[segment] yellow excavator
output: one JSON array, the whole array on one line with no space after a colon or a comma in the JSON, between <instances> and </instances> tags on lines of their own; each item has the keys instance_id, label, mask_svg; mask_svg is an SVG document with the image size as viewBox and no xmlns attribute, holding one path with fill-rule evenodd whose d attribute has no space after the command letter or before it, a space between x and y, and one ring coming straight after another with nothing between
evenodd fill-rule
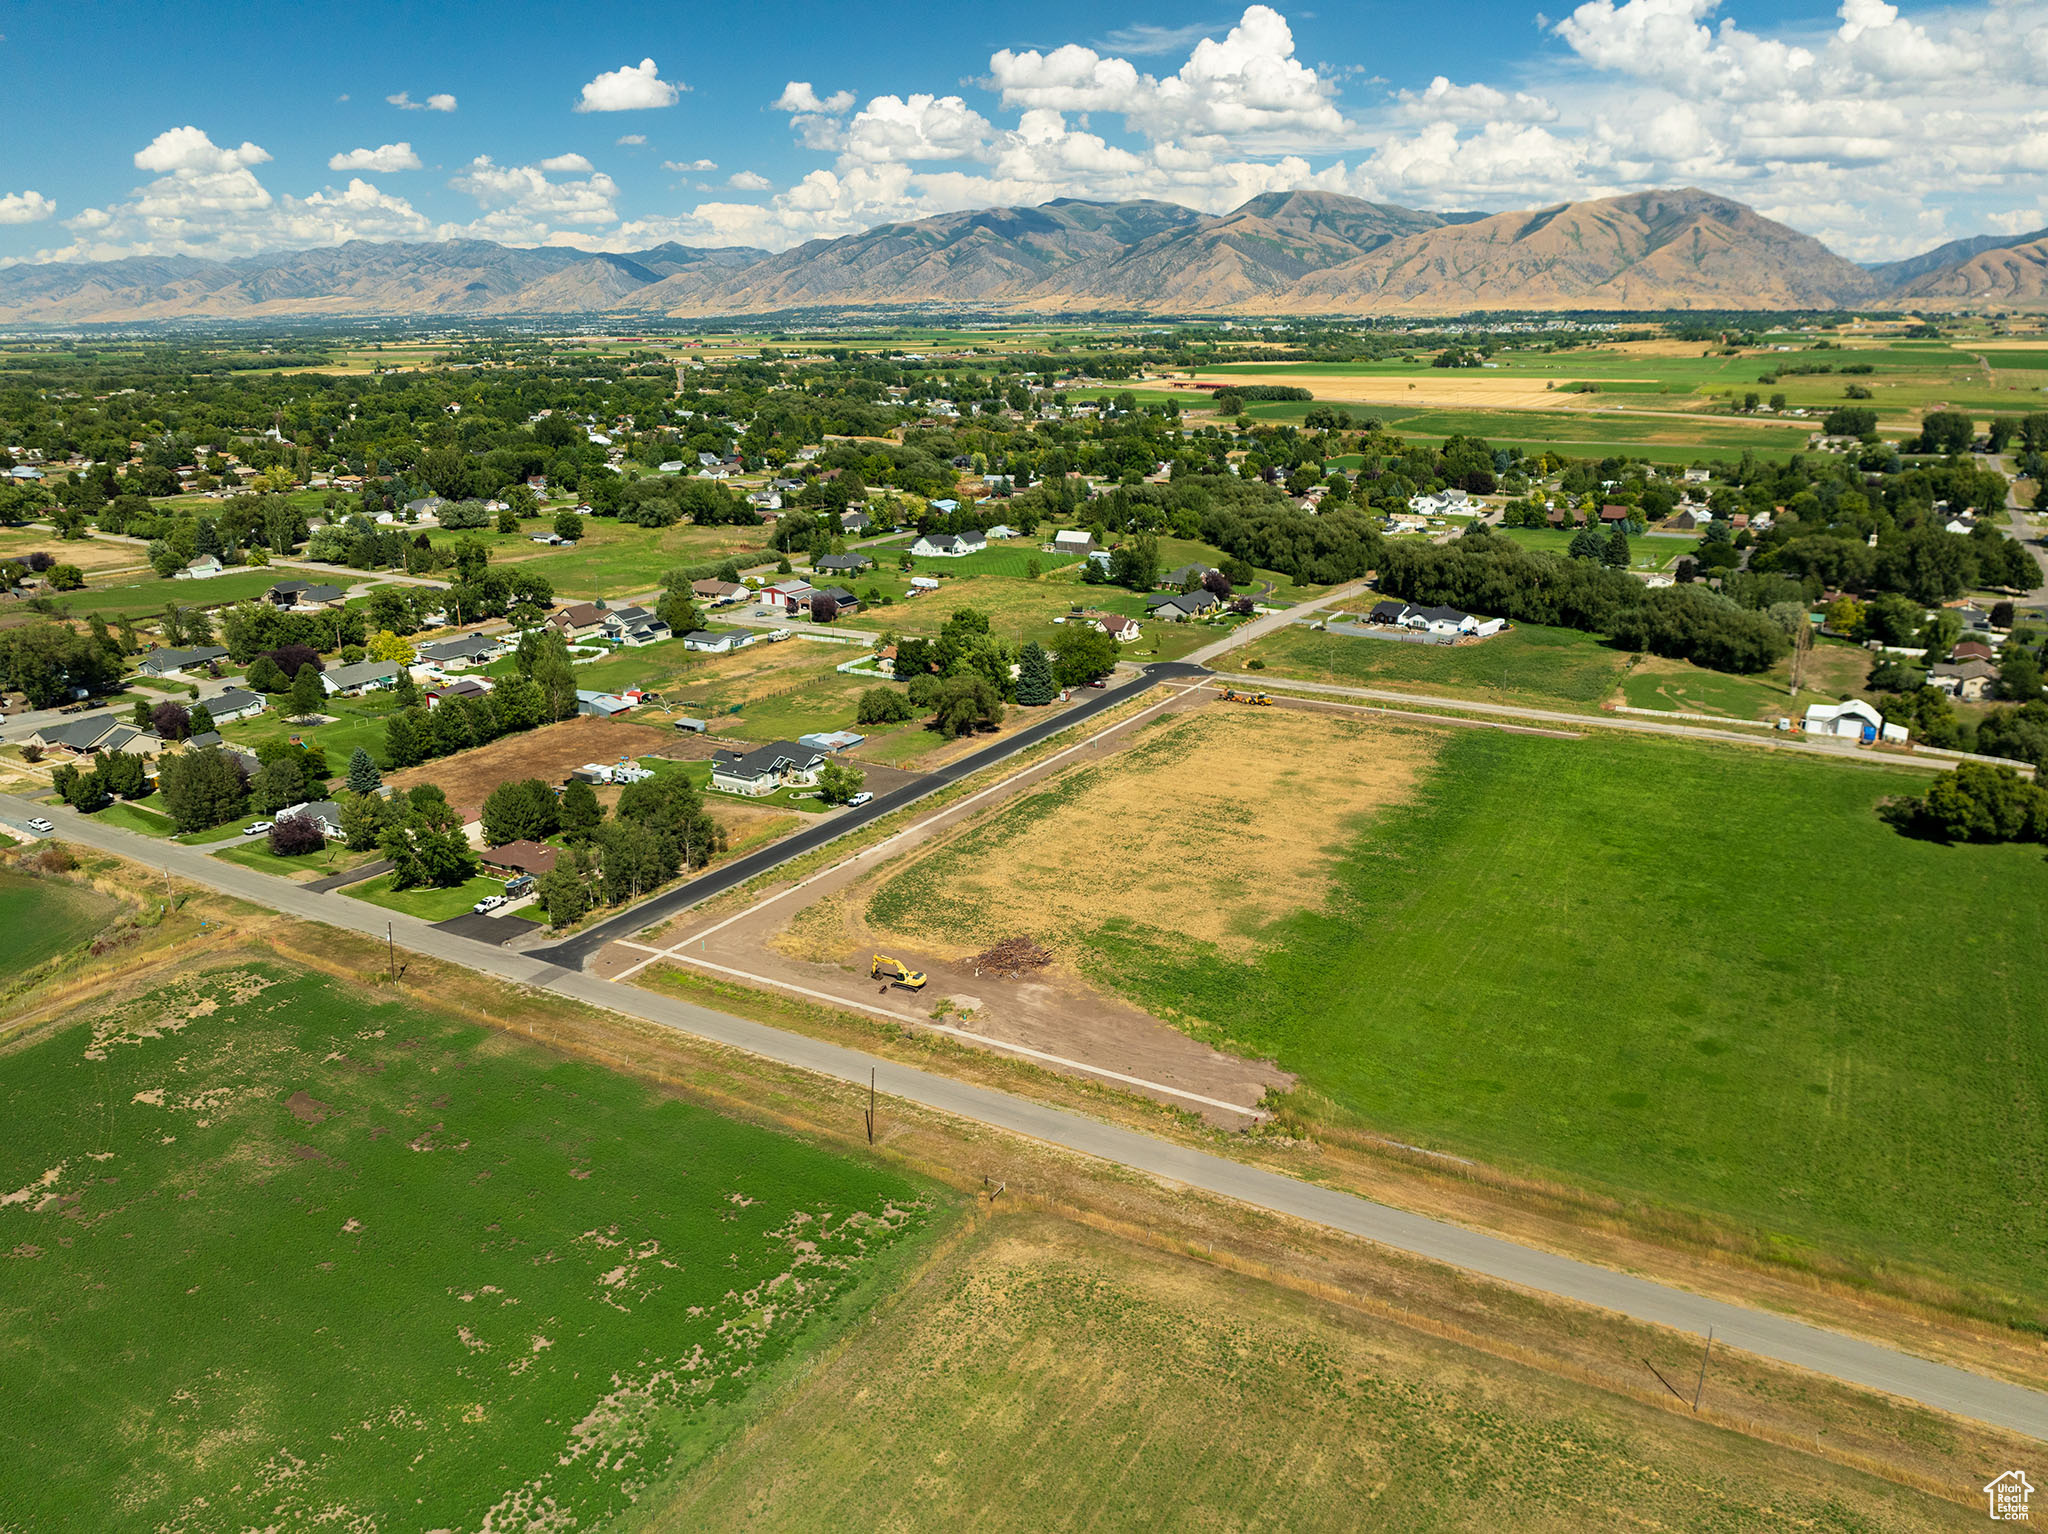
<instances>
[{"instance_id":1,"label":"yellow excavator","mask_svg":"<svg viewBox=\"0 0 2048 1534\"><path fill-rule=\"evenodd\" d=\"M878 954L873 954L871 965L871 978L885 979L894 984L910 990L921 990L927 983L927 975L923 972L913 970L900 961Z\"/></svg>"}]
</instances>

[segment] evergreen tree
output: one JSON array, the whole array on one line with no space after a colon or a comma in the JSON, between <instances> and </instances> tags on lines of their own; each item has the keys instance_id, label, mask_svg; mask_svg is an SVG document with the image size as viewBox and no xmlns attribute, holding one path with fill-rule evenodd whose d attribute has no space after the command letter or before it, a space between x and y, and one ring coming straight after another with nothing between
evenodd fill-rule
<instances>
[{"instance_id":1,"label":"evergreen tree","mask_svg":"<svg viewBox=\"0 0 2048 1534\"><path fill-rule=\"evenodd\" d=\"M239 816L247 799L246 782L236 759L218 748L185 750L163 758L159 766L160 791L167 811L181 832L205 830Z\"/></svg>"},{"instance_id":2,"label":"evergreen tree","mask_svg":"<svg viewBox=\"0 0 2048 1534\"><path fill-rule=\"evenodd\" d=\"M320 713L325 694L319 674L308 662L300 667L291 687L290 705L295 718L306 719Z\"/></svg>"},{"instance_id":3,"label":"evergreen tree","mask_svg":"<svg viewBox=\"0 0 2048 1534\"><path fill-rule=\"evenodd\" d=\"M150 720L151 710L150 705L145 699L137 698L132 705L130 722L137 730L146 730L150 728Z\"/></svg>"},{"instance_id":4,"label":"evergreen tree","mask_svg":"<svg viewBox=\"0 0 2048 1534\"><path fill-rule=\"evenodd\" d=\"M386 758L395 769L416 765L426 758L421 736L419 711L412 708L402 708L387 717L385 729Z\"/></svg>"},{"instance_id":5,"label":"evergreen tree","mask_svg":"<svg viewBox=\"0 0 2048 1534\"><path fill-rule=\"evenodd\" d=\"M558 632L550 631L542 636L533 659L531 676L542 692L544 718L551 722L570 717L576 710L576 681L566 643Z\"/></svg>"},{"instance_id":6,"label":"evergreen tree","mask_svg":"<svg viewBox=\"0 0 2048 1534\"><path fill-rule=\"evenodd\" d=\"M1020 672L1016 685L1016 701L1021 705L1034 707L1051 704L1059 693L1058 681L1049 656L1035 640L1024 645L1019 657Z\"/></svg>"},{"instance_id":7,"label":"evergreen tree","mask_svg":"<svg viewBox=\"0 0 2048 1534\"><path fill-rule=\"evenodd\" d=\"M350 792L360 795L372 795L381 785L381 776L374 760L364 747L358 746L352 754L347 771L346 786Z\"/></svg>"},{"instance_id":8,"label":"evergreen tree","mask_svg":"<svg viewBox=\"0 0 2048 1534\"><path fill-rule=\"evenodd\" d=\"M1617 524L1612 530L1607 540L1603 556L1606 563L1613 567L1626 569L1630 562L1630 549L1628 536L1624 526Z\"/></svg>"},{"instance_id":9,"label":"evergreen tree","mask_svg":"<svg viewBox=\"0 0 2048 1534\"><path fill-rule=\"evenodd\" d=\"M251 783L251 799L259 813L271 814L295 804L306 802L310 797L305 769L297 753L276 757L258 770Z\"/></svg>"},{"instance_id":10,"label":"evergreen tree","mask_svg":"<svg viewBox=\"0 0 2048 1534\"><path fill-rule=\"evenodd\" d=\"M189 714L189 733L195 736L211 732L216 728L210 710L204 702L194 704Z\"/></svg>"},{"instance_id":11,"label":"evergreen tree","mask_svg":"<svg viewBox=\"0 0 2048 1534\"><path fill-rule=\"evenodd\" d=\"M400 709L417 709L423 701L420 689L408 669L401 668L394 690L395 699Z\"/></svg>"},{"instance_id":12,"label":"evergreen tree","mask_svg":"<svg viewBox=\"0 0 2048 1534\"><path fill-rule=\"evenodd\" d=\"M571 837L586 838L593 832L602 819L603 811L590 785L580 780L573 780L566 786L560 802L560 822L562 830Z\"/></svg>"},{"instance_id":13,"label":"evergreen tree","mask_svg":"<svg viewBox=\"0 0 2048 1534\"><path fill-rule=\"evenodd\" d=\"M131 617L124 613L119 620L118 630L122 649L125 653L134 654L140 647L140 642Z\"/></svg>"}]
</instances>

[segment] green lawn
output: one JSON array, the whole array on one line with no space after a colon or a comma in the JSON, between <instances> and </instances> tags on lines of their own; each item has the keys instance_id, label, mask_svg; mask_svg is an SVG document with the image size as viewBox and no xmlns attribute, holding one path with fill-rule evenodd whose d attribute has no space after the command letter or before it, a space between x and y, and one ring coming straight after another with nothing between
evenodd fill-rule
<instances>
[{"instance_id":1,"label":"green lawn","mask_svg":"<svg viewBox=\"0 0 2048 1534\"><path fill-rule=\"evenodd\" d=\"M499 534L494 531L429 532L436 545L446 545L466 536L483 540L494 564L536 572L547 578L560 598L616 600L654 590L668 570L735 557L743 569L762 558L769 527L698 527L681 523L666 529L648 529L602 517L585 517L582 537L573 548L556 549L532 542L532 536L552 530L552 514L525 522L518 534Z\"/></svg>"},{"instance_id":2,"label":"green lawn","mask_svg":"<svg viewBox=\"0 0 2048 1534\"><path fill-rule=\"evenodd\" d=\"M135 802L114 801L96 812L93 818L101 822L154 837L169 838L176 835L177 826L168 816Z\"/></svg>"},{"instance_id":3,"label":"green lawn","mask_svg":"<svg viewBox=\"0 0 2048 1534\"><path fill-rule=\"evenodd\" d=\"M1597 636L1567 629L1521 624L1482 642L1450 646L1425 645L1291 626L1229 654L1220 665L1241 672L1252 658L1264 661L1264 674L1277 682L1290 678L1498 700L1518 699L1549 706L1594 710L1615 689L1628 663L1628 653L1610 647Z\"/></svg>"},{"instance_id":4,"label":"green lawn","mask_svg":"<svg viewBox=\"0 0 2048 1534\"><path fill-rule=\"evenodd\" d=\"M213 856L259 871L297 880L311 880L341 872L371 860L376 855L372 852L354 852L335 841L319 852L287 857L271 853L266 835L240 840L215 852Z\"/></svg>"},{"instance_id":5,"label":"green lawn","mask_svg":"<svg viewBox=\"0 0 2048 1534\"><path fill-rule=\"evenodd\" d=\"M355 748L365 748L383 770L390 766L385 754L384 721L398 706L395 692L379 692L356 698L334 698L326 700L321 707L332 722L308 727L285 717L289 697L273 697L272 706L261 714L222 726L221 733L226 740L253 750L268 742L298 737L318 745L325 753L330 767L337 774L344 772Z\"/></svg>"},{"instance_id":6,"label":"green lawn","mask_svg":"<svg viewBox=\"0 0 2048 1534\"><path fill-rule=\"evenodd\" d=\"M1034 540L1022 539L1011 543L997 542L983 552L957 557L913 558L913 573L928 575L978 576L993 575L1029 580L1031 564L1036 563L1042 575L1077 565L1081 556L1044 552ZM887 569L894 572L896 559L878 550L873 551ZM868 571L851 584L855 590L865 590L860 583L876 572Z\"/></svg>"},{"instance_id":7,"label":"green lawn","mask_svg":"<svg viewBox=\"0 0 2048 1534\"><path fill-rule=\"evenodd\" d=\"M2048 1013L2048 865L2037 846L1942 846L1900 836L1874 814L1885 797L1925 790L1925 776L1685 742L1603 735L1568 741L1463 729L1443 734L1436 763L1407 805L1384 811L1336 869L1328 906L1275 923L1263 959L1239 964L1178 934L1116 927L1084 935L1095 976L1147 1005L1191 1018L1208 1037L1301 1074L1303 1109L1407 1140L1726 1219L1757 1231L1787 1258L1821 1248L1867 1265L1909 1264L2009 1296L2034 1316L2048 1295Z\"/></svg>"},{"instance_id":8,"label":"green lawn","mask_svg":"<svg viewBox=\"0 0 2048 1534\"><path fill-rule=\"evenodd\" d=\"M114 900L87 887L0 869L0 972L13 977L85 941L107 923L119 908Z\"/></svg>"},{"instance_id":9,"label":"green lawn","mask_svg":"<svg viewBox=\"0 0 2048 1534\"><path fill-rule=\"evenodd\" d=\"M9 1448L5 1521L20 1529L527 1528L534 1510L554 1529L613 1527L643 1493L709 1455L748 1418L752 1400L836 1335L922 1246L932 1208L906 1179L467 1024L280 966L250 964L168 983L116 1010L81 1018L0 1059L0 1183L45 1192L0 1206L1 1423Z\"/></svg>"},{"instance_id":10,"label":"green lawn","mask_svg":"<svg viewBox=\"0 0 2048 1534\"><path fill-rule=\"evenodd\" d=\"M475 902L487 895L503 895L504 880L479 875L458 886L438 888L391 889L391 875L385 874L358 884L345 886L342 894L429 921L445 920L469 911Z\"/></svg>"},{"instance_id":11,"label":"green lawn","mask_svg":"<svg viewBox=\"0 0 2048 1534\"><path fill-rule=\"evenodd\" d=\"M1696 550L1697 539L1647 535L1630 539L1630 563L1632 568L1642 570L1661 570L1675 563L1677 559ZM1562 556L1567 555L1576 532L1561 528L1497 528L1492 533L1526 548Z\"/></svg>"},{"instance_id":12,"label":"green lawn","mask_svg":"<svg viewBox=\"0 0 2048 1534\"><path fill-rule=\"evenodd\" d=\"M212 579L188 581L148 577L60 594L56 599L63 611L81 617L97 612L112 620L124 614L136 618L158 615L170 604L188 608L220 606L258 596L289 573L267 568L232 570Z\"/></svg>"},{"instance_id":13,"label":"green lawn","mask_svg":"<svg viewBox=\"0 0 2048 1534\"><path fill-rule=\"evenodd\" d=\"M769 795L758 797L728 793L710 788L711 764L708 760L680 761L663 758L641 758L641 764L658 772L679 772L701 791L721 802L743 803L768 808L784 808L811 814L820 814L835 807L817 797L815 790L797 790L782 788Z\"/></svg>"}]
</instances>

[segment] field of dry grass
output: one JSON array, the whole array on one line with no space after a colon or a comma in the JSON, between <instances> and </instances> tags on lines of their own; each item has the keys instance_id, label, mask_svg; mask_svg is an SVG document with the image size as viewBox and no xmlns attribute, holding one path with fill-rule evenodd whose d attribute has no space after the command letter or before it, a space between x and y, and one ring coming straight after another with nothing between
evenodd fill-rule
<instances>
[{"instance_id":1,"label":"field of dry grass","mask_svg":"<svg viewBox=\"0 0 2048 1534\"><path fill-rule=\"evenodd\" d=\"M615 763L622 757L638 757L677 750L681 741L675 732L621 721L580 716L390 774L385 781L401 791L426 782L439 784L456 810L467 820L476 819L489 792L502 782L535 777L551 784L561 782L574 769L587 763Z\"/></svg>"},{"instance_id":2,"label":"field of dry grass","mask_svg":"<svg viewBox=\"0 0 2048 1534\"><path fill-rule=\"evenodd\" d=\"M1219 704L1151 725L1126 749L1106 762L1073 770L933 847L876 890L866 915L874 930L959 956L1007 935L1029 932L1071 964L1094 932L1144 929L1194 940L1241 958L1255 952L1263 929L1291 912L1321 904L1329 869L1363 816L1403 802L1435 750L1432 734L1288 710L1256 710Z\"/></svg>"}]
</instances>

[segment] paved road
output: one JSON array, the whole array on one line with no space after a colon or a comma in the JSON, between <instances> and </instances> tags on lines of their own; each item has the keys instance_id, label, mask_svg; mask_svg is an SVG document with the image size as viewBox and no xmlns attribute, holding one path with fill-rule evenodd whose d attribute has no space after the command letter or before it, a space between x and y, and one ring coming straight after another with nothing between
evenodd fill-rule
<instances>
[{"instance_id":1,"label":"paved road","mask_svg":"<svg viewBox=\"0 0 2048 1534\"><path fill-rule=\"evenodd\" d=\"M1248 622L1239 625L1222 637L1190 653L1181 664L1203 668L1223 654L1298 622L1305 616L1361 595L1368 589L1362 580L1334 589L1320 597L1293 607L1257 616Z\"/></svg>"},{"instance_id":2,"label":"paved road","mask_svg":"<svg viewBox=\"0 0 2048 1534\"><path fill-rule=\"evenodd\" d=\"M1272 1211L1300 1218L1515 1285L1698 1336L1712 1329L1717 1342L1853 1384L2048 1441L2048 1395L1799 1322L1531 1248L1020 1098L563 968L436 929L425 922L339 895L324 895L175 844L159 842L76 815L0 795L0 817L48 813L64 838L122 855L282 913L382 938L386 925L409 952L429 955L845 1082L866 1085L871 1075L887 1095Z\"/></svg>"},{"instance_id":3,"label":"paved road","mask_svg":"<svg viewBox=\"0 0 2048 1534\"><path fill-rule=\"evenodd\" d=\"M1277 677L1219 671L1212 674L1219 682L1401 705L1412 710L1455 712L1541 724L1627 731L1817 755L1885 766L1940 771L1953 767L1960 754L1873 752L1845 739L1839 742L1761 729L1745 733L1680 722L1611 714L1587 714ZM2027 772L2026 763L2000 763Z\"/></svg>"},{"instance_id":4,"label":"paved road","mask_svg":"<svg viewBox=\"0 0 2048 1534\"><path fill-rule=\"evenodd\" d=\"M909 784L880 796L858 809L823 818L820 823L716 869L558 943L529 951L531 958L577 970L614 939L628 937L668 919L694 905L908 805L946 785L984 769L1167 679L1201 675L1201 668L1181 661L1147 665L1137 677L1097 692L1086 692L1079 702Z\"/></svg>"},{"instance_id":5,"label":"paved road","mask_svg":"<svg viewBox=\"0 0 2048 1534\"><path fill-rule=\"evenodd\" d=\"M2010 535L2026 547L2040 568L2041 578L2032 591L2021 599L2036 602L2048 597L2048 540L2036 539L2030 531L2027 516L2028 508L2021 506L2016 477L2009 485L2006 501ZM2017 466L2008 457L1995 457L1979 454L1979 464L2010 476L2015 476Z\"/></svg>"}]
</instances>

